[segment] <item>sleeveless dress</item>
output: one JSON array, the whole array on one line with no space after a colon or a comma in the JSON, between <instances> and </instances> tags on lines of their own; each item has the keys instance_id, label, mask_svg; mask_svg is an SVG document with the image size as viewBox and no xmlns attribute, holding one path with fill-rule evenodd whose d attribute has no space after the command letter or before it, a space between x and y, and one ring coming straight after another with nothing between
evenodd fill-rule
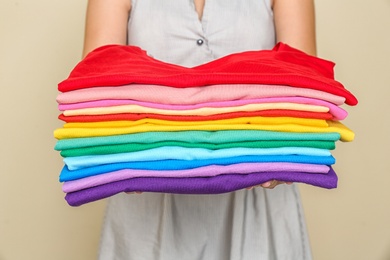
<instances>
[{"instance_id":1,"label":"sleeveless dress","mask_svg":"<svg viewBox=\"0 0 390 260\"><path fill-rule=\"evenodd\" d=\"M109 199L103 226L99 256L99 260L144 260L226 260L287 259L295 260L312 259L299 195L297 187L293 185L280 185L273 189L256 188L217 195L181 195L154 193L144 193L139 195L119 194ZM272 11L269 0L206 0L201 21L198 17L193 0L132 0L132 8L128 25L128 44L138 46L147 51L148 55L163 61L189 67L199 65L229 54L250 50L271 49L275 44L275 35Z\"/></svg>"}]
</instances>

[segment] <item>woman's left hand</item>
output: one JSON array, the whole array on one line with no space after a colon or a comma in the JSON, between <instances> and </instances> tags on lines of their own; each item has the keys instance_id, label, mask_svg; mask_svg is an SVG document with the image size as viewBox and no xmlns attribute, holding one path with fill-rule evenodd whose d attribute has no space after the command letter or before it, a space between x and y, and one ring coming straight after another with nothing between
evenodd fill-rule
<instances>
[{"instance_id":1,"label":"woman's left hand","mask_svg":"<svg viewBox=\"0 0 390 260\"><path fill-rule=\"evenodd\" d=\"M247 188L245 189L250 190L257 187L261 187L269 189L273 189L274 188L278 185L283 184L291 185L293 183L291 182L287 182L281 181L274 180L270 181L263 183L259 185L253 186Z\"/></svg>"}]
</instances>

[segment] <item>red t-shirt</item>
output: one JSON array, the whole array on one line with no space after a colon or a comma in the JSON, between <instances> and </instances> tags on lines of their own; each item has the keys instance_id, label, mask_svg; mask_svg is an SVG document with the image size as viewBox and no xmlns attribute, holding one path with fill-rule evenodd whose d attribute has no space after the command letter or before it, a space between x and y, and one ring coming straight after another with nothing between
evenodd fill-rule
<instances>
[{"instance_id":1,"label":"red t-shirt","mask_svg":"<svg viewBox=\"0 0 390 260\"><path fill-rule=\"evenodd\" d=\"M232 54L196 67L189 68L163 62L148 56L146 52L135 46L109 45L98 48L91 52L76 66L67 79L57 85L60 92L65 92L89 87L126 85L131 83L161 85L180 88L221 84L272 84L320 90L346 98L346 104L356 105L358 101L354 95L344 88L342 84L334 79L333 68L335 64L331 62L305 53L279 42L272 50L250 51Z\"/></svg>"}]
</instances>

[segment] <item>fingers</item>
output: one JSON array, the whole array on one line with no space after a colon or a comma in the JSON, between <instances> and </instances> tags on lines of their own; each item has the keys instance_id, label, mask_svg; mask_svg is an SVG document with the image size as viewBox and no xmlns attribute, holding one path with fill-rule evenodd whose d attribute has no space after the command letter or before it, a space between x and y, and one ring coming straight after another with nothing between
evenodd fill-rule
<instances>
[{"instance_id":1,"label":"fingers","mask_svg":"<svg viewBox=\"0 0 390 260\"><path fill-rule=\"evenodd\" d=\"M260 186L264 188L272 189L276 187L277 185L283 183L275 180L271 180L273 181L269 181L262 184Z\"/></svg>"},{"instance_id":2,"label":"fingers","mask_svg":"<svg viewBox=\"0 0 390 260\"><path fill-rule=\"evenodd\" d=\"M127 194L140 194L144 193L139 191L136 191L132 192L124 192Z\"/></svg>"},{"instance_id":3,"label":"fingers","mask_svg":"<svg viewBox=\"0 0 390 260\"><path fill-rule=\"evenodd\" d=\"M285 184L290 185L294 182L286 182L274 180L270 181L263 183L259 185L253 186L247 188L245 189L250 190L257 187L261 187L269 189L272 189L281 184Z\"/></svg>"}]
</instances>

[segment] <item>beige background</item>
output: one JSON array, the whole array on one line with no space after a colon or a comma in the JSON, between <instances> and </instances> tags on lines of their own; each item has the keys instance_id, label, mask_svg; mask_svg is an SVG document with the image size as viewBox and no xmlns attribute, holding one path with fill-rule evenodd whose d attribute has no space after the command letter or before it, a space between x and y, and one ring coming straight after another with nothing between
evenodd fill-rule
<instances>
[{"instance_id":1,"label":"beige background","mask_svg":"<svg viewBox=\"0 0 390 260\"><path fill-rule=\"evenodd\" d=\"M65 203L57 177L63 163L58 153L53 150L55 142L51 132L62 124L56 118L58 114L55 101L57 93L56 84L67 77L70 70L80 60L82 44L85 8L86 1L76 0L57 1L49 0L0 0L0 94L1 99L0 190L0 260L41 259L87 260L95 259L105 202L97 202L77 208L70 207ZM319 56L336 62L336 78L359 97L360 103L357 107L345 107L351 113L345 123L356 132L356 140L352 143L338 143L335 155L337 159L336 170L339 175L339 188L332 191L301 185L301 189L312 246L314 258L318 260L360 259L381 260L390 259L390 168L389 164L390 126L388 101L390 92L390 0L317 0L317 31Z\"/></svg>"}]
</instances>

